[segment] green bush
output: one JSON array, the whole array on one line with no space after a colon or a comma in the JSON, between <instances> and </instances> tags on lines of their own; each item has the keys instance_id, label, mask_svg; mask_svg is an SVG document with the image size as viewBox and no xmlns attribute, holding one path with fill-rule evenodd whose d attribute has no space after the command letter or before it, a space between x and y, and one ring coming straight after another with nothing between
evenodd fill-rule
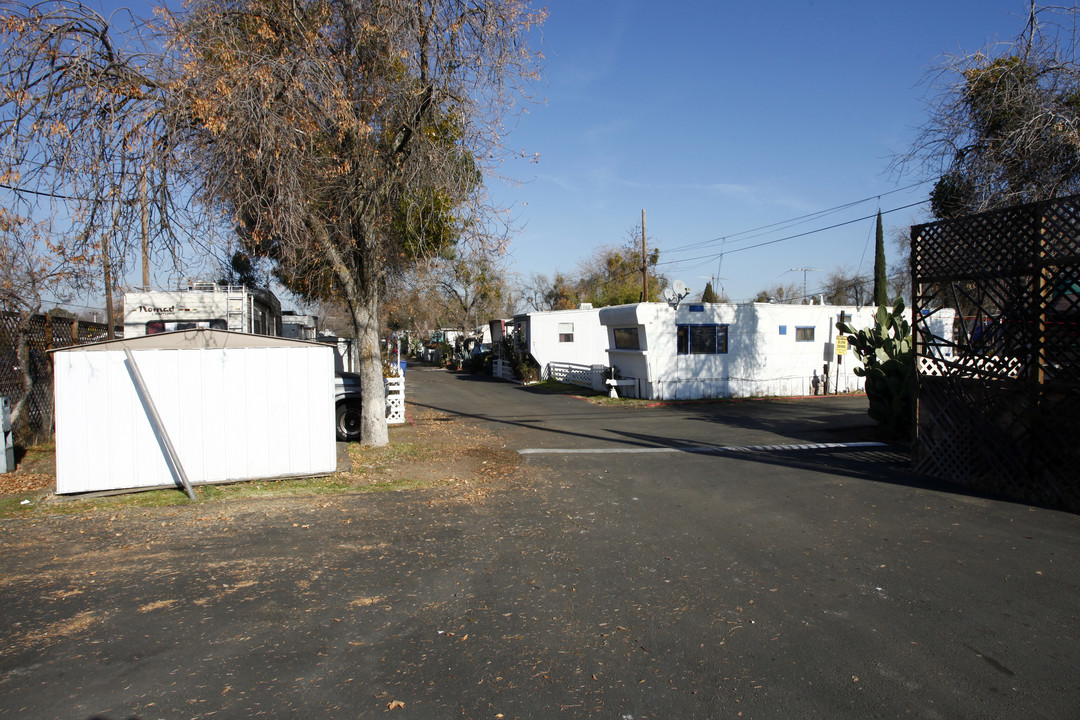
<instances>
[{"instance_id":1,"label":"green bush","mask_svg":"<svg viewBox=\"0 0 1080 720\"><path fill-rule=\"evenodd\" d=\"M522 343L518 342L515 336L506 336L500 342L502 357L510 366L516 378L524 383L530 383L540 381L540 366Z\"/></svg>"},{"instance_id":2,"label":"green bush","mask_svg":"<svg viewBox=\"0 0 1080 720\"><path fill-rule=\"evenodd\" d=\"M906 320L904 303L899 298L893 308L879 306L873 327L857 330L849 323L837 322L838 331L848 336L851 349L863 366L854 370L855 374L864 378L869 405L868 413L894 439L910 439L912 435L915 379L915 362L910 323Z\"/></svg>"},{"instance_id":3,"label":"green bush","mask_svg":"<svg viewBox=\"0 0 1080 720\"><path fill-rule=\"evenodd\" d=\"M490 353L475 353L467 357L463 363L462 369L467 372L472 373L479 373L484 371L486 363Z\"/></svg>"}]
</instances>

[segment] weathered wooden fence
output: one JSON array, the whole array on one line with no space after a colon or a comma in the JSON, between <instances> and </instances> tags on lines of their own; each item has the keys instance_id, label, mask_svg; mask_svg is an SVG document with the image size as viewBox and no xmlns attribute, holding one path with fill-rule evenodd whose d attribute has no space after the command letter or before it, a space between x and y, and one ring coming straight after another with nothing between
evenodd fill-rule
<instances>
[{"instance_id":1,"label":"weathered wooden fence","mask_svg":"<svg viewBox=\"0 0 1080 720\"><path fill-rule=\"evenodd\" d=\"M917 471L979 490L1076 511L1080 508L1080 217L1080 195L912 227L913 311L917 361L917 425L913 459ZM943 307L957 308L959 318L952 343L933 336L929 320ZM933 341L954 347L951 359L929 351Z\"/></svg>"},{"instance_id":2,"label":"weathered wooden fence","mask_svg":"<svg viewBox=\"0 0 1080 720\"><path fill-rule=\"evenodd\" d=\"M0 317L0 396L7 397L13 409L25 392L24 366L33 381L26 407L16 430L35 435L51 433L53 418L53 405L52 362L49 350L103 339L107 331L105 324L41 315L31 316L24 324L19 313L1 312ZM26 363L20 360L19 339L24 331L29 342Z\"/></svg>"}]
</instances>

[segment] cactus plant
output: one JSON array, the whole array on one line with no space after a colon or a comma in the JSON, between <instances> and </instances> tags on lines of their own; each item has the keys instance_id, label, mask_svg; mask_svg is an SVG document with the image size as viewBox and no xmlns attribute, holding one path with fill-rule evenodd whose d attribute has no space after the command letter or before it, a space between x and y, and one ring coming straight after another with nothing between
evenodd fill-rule
<instances>
[{"instance_id":1,"label":"cactus plant","mask_svg":"<svg viewBox=\"0 0 1080 720\"><path fill-rule=\"evenodd\" d=\"M873 327L857 330L848 322L837 322L837 330L849 337L849 346L863 366L855 369L855 374L865 379L865 388L869 403L868 413L892 438L905 439L911 438L915 379L915 366L911 327L905 316L905 305L899 298L893 307L879 306Z\"/></svg>"}]
</instances>

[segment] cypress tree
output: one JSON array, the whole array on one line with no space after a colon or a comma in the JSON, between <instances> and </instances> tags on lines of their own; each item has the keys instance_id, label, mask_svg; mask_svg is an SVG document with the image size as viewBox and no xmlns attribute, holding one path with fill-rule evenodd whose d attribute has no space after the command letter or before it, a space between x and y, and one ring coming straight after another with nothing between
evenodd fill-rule
<instances>
[{"instance_id":1,"label":"cypress tree","mask_svg":"<svg viewBox=\"0 0 1080 720\"><path fill-rule=\"evenodd\" d=\"M877 214L876 231L875 263L873 297L875 306L889 306L887 283L887 278L883 230L881 214L880 209Z\"/></svg>"}]
</instances>

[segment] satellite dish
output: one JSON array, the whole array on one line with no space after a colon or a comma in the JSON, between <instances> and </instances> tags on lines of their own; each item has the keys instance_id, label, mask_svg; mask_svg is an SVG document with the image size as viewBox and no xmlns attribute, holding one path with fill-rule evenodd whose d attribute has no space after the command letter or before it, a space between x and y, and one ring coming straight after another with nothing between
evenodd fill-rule
<instances>
[{"instance_id":1,"label":"satellite dish","mask_svg":"<svg viewBox=\"0 0 1080 720\"><path fill-rule=\"evenodd\" d=\"M676 299L676 295L671 288L665 288L662 292L662 296L665 301L670 302Z\"/></svg>"},{"instance_id":2,"label":"satellite dish","mask_svg":"<svg viewBox=\"0 0 1080 720\"><path fill-rule=\"evenodd\" d=\"M675 294L680 297L684 297L685 295L689 294L689 290L685 284L680 280L675 280L673 284L673 289Z\"/></svg>"}]
</instances>

